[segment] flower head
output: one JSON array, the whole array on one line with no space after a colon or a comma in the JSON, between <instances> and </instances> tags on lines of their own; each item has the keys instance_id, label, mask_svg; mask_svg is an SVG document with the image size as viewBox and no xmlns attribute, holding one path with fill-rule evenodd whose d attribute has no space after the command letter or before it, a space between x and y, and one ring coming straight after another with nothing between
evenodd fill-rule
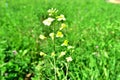
<instances>
[{"instance_id":1,"label":"flower head","mask_svg":"<svg viewBox=\"0 0 120 80\"><path fill-rule=\"evenodd\" d=\"M64 41L61 46L68 46L68 40L64 40Z\"/></svg>"},{"instance_id":2,"label":"flower head","mask_svg":"<svg viewBox=\"0 0 120 80\"><path fill-rule=\"evenodd\" d=\"M61 20L65 21L66 19L62 13L61 15L56 17L58 21L63 21Z\"/></svg>"},{"instance_id":3,"label":"flower head","mask_svg":"<svg viewBox=\"0 0 120 80\"><path fill-rule=\"evenodd\" d=\"M61 37L62 38L63 37L63 33L59 31L58 31L56 35L56 37Z\"/></svg>"},{"instance_id":4,"label":"flower head","mask_svg":"<svg viewBox=\"0 0 120 80\"><path fill-rule=\"evenodd\" d=\"M50 18L44 20L43 23L44 25L48 26L52 25L50 24L56 19L52 18L48 17Z\"/></svg>"},{"instance_id":5,"label":"flower head","mask_svg":"<svg viewBox=\"0 0 120 80\"><path fill-rule=\"evenodd\" d=\"M40 56L45 56L47 55L43 52L40 52Z\"/></svg>"},{"instance_id":6,"label":"flower head","mask_svg":"<svg viewBox=\"0 0 120 80\"><path fill-rule=\"evenodd\" d=\"M66 47L69 49L73 49L75 47L71 46Z\"/></svg>"},{"instance_id":7,"label":"flower head","mask_svg":"<svg viewBox=\"0 0 120 80\"><path fill-rule=\"evenodd\" d=\"M64 23L62 23L60 29L61 30L67 27L68 26Z\"/></svg>"},{"instance_id":8,"label":"flower head","mask_svg":"<svg viewBox=\"0 0 120 80\"><path fill-rule=\"evenodd\" d=\"M46 39L47 38L43 35L41 35L38 37L42 40Z\"/></svg>"},{"instance_id":9,"label":"flower head","mask_svg":"<svg viewBox=\"0 0 120 80\"><path fill-rule=\"evenodd\" d=\"M55 56L55 52L53 52L52 51L51 56Z\"/></svg>"},{"instance_id":10,"label":"flower head","mask_svg":"<svg viewBox=\"0 0 120 80\"><path fill-rule=\"evenodd\" d=\"M50 33L49 35L52 39L53 41L54 39L54 33Z\"/></svg>"},{"instance_id":11,"label":"flower head","mask_svg":"<svg viewBox=\"0 0 120 80\"><path fill-rule=\"evenodd\" d=\"M71 62L73 60L72 57L68 57L66 58L67 62Z\"/></svg>"},{"instance_id":12,"label":"flower head","mask_svg":"<svg viewBox=\"0 0 120 80\"><path fill-rule=\"evenodd\" d=\"M59 58L65 55L66 53L66 51L62 51L60 54Z\"/></svg>"},{"instance_id":13,"label":"flower head","mask_svg":"<svg viewBox=\"0 0 120 80\"><path fill-rule=\"evenodd\" d=\"M17 51L15 50L13 51L12 51L15 56L17 53Z\"/></svg>"},{"instance_id":14,"label":"flower head","mask_svg":"<svg viewBox=\"0 0 120 80\"><path fill-rule=\"evenodd\" d=\"M47 11L49 15L50 16L51 16L57 13L59 11L56 9L50 8L52 9L50 9Z\"/></svg>"}]
</instances>

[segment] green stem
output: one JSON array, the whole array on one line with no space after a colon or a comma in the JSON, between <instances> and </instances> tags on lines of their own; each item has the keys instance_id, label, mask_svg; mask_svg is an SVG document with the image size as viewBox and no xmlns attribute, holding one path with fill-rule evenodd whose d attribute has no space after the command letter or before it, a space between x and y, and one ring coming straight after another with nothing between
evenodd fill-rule
<instances>
[{"instance_id":1,"label":"green stem","mask_svg":"<svg viewBox=\"0 0 120 80\"><path fill-rule=\"evenodd\" d=\"M57 75L56 68L56 60L54 55L54 68L55 76L55 80L57 80L57 78L56 73ZM56 52L55 45L55 36L54 34L53 44L54 54ZM53 31L55 34L55 27L53 25Z\"/></svg>"},{"instance_id":2,"label":"green stem","mask_svg":"<svg viewBox=\"0 0 120 80\"><path fill-rule=\"evenodd\" d=\"M56 61L54 56L54 68L55 76L55 80L57 80L57 79L56 72L57 74L56 69Z\"/></svg>"},{"instance_id":3,"label":"green stem","mask_svg":"<svg viewBox=\"0 0 120 80\"><path fill-rule=\"evenodd\" d=\"M66 66L66 80L67 80L68 73L69 63L65 64Z\"/></svg>"}]
</instances>

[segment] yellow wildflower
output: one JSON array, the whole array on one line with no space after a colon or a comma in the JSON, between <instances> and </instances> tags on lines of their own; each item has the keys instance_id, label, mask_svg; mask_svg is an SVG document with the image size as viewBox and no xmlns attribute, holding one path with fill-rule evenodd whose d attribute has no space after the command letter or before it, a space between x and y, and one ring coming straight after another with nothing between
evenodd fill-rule
<instances>
[{"instance_id":1,"label":"yellow wildflower","mask_svg":"<svg viewBox=\"0 0 120 80\"><path fill-rule=\"evenodd\" d=\"M72 57L68 57L66 58L67 62L71 62L73 60Z\"/></svg>"},{"instance_id":2,"label":"yellow wildflower","mask_svg":"<svg viewBox=\"0 0 120 80\"><path fill-rule=\"evenodd\" d=\"M50 33L49 35L52 39L53 41L54 39L54 33Z\"/></svg>"},{"instance_id":3,"label":"yellow wildflower","mask_svg":"<svg viewBox=\"0 0 120 80\"><path fill-rule=\"evenodd\" d=\"M48 17L50 18L44 20L43 23L44 25L48 26L52 25L50 24L56 19L52 18Z\"/></svg>"},{"instance_id":4,"label":"yellow wildflower","mask_svg":"<svg viewBox=\"0 0 120 80\"><path fill-rule=\"evenodd\" d=\"M61 30L67 27L68 26L64 23L62 23L60 29Z\"/></svg>"},{"instance_id":5,"label":"yellow wildflower","mask_svg":"<svg viewBox=\"0 0 120 80\"><path fill-rule=\"evenodd\" d=\"M45 56L47 55L43 52L40 52L40 56Z\"/></svg>"},{"instance_id":6,"label":"yellow wildflower","mask_svg":"<svg viewBox=\"0 0 120 80\"><path fill-rule=\"evenodd\" d=\"M59 31L58 31L56 35L56 37L61 37L62 38L63 37L63 33Z\"/></svg>"},{"instance_id":7,"label":"yellow wildflower","mask_svg":"<svg viewBox=\"0 0 120 80\"><path fill-rule=\"evenodd\" d=\"M47 38L43 35L41 35L38 37L42 40L46 39Z\"/></svg>"},{"instance_id":8,"label":"yellow wildflower","mask_svg":"<svg viewBox=\"0 0 120 80\"><path fill-rule=\"evenodd\" d=\"M61 46L68 46L68 40L64 40L64 41Z\"/></svg>"},{"instance_id":9,"label":"yellow wildflower","mask_svg":"<svg viewBox=\"0 0 120 80\"><path fill-rule=\"evenodd\" d=\"M63 21L61 20L65 21L66 19L62 13L61 15L56 17L58 21Z\"/></svg>"},{"instance_id":10,"label":"yellow wildflower","mask_svg":"<svg viewBox=\"0 0 120 80\"><path fill-rule=\"evenodd\" d=\"M59 57L59 58L65 55L66 53L66 51L62 51Z\"/></svg>"},{"instance_id":11,"label":"yellow wildflower","mask_svg":"<svg viewBox=\"0 0 120 80\"><path fill-rule=\"evenodd\" d=\"M55 56L55 52L53 52L52 51L51 56Z\"/></svg>"}]
</instances>

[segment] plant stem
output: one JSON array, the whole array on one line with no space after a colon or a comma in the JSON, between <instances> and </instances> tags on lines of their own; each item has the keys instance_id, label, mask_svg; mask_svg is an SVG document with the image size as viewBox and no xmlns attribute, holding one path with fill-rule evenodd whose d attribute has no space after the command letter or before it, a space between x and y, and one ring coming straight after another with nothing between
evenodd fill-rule
<instances>
[{"instance_id":1,"label":"plant stem","mask_svg":"<svg viewBox=\"0 0 120 80\"><path fill-rule=\"evenodd\" d=\"M54 55L54 70L55 74L54 77L55 75L55 80L57 80L56 72L57 74L56 69L56 60ZM55 34L54 36L53 42L53 46L54 54L56 52L55 45ZM53 32L55 33L55 27L53 25Z\"/></svg>"},{"instance_id":2,"label":"plant stem","mask_svg":"<svg viewBox=\"0 0 120 80\"><path fill-rule=\"evenodd\" d=\"M54 70L55 74L54 77L55 75L55 80L57 80L56 71L56 61L54 56Z\"/></svg>"},{"instance_id":3,"label":"plant stem","mask_svg":"<svg viewBox=\"0 0 120 80\"><path fill-rule=\"evenodd\" d=\"M65 64L66 66L66 80L67 80L68 73L69 63Z\"/></svg>"}]
</instances>

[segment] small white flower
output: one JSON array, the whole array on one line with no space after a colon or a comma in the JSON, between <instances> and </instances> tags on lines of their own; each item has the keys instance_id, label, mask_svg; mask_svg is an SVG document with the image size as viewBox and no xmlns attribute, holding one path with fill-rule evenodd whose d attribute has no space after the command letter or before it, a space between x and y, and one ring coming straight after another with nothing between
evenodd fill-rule
<instances>
[{"instance_id":1,"label":"small white flower","mask_svg":"<svg viewBox=\"0 0 120 80\"><path fill-rule=\"evenodd\" d=\"M58 21L63 21L61 20L65 21L66 19L62 13L61 15L56 17Z\"/></svg>"},{"instance_id":2,"label":"small white flower","mask_svg":"<svg viewBox=\"0 0 120 80\"><path fill-rule=\"evenodd\" d=\"M15 50L13 51L12 51L15 56L17 53L17 51Z\"/></svg>"},{"instance_id":3,"label":"small white flower","mask_svg":"<svg viewBox=\"0 0 120 80\"><path fill-rule=\"evenodd\" d=\"M62 51L59 57L59 58L65 55L66 53L66 51Z\"/></svg>"},{"instance_id":4,"label":"small white flower","mask_svg":"<svg viewBox=\"0 0 120 80\"><path fill-rule=\"evenodd\" d=\"M48 26L52 25L50 24L56 19L52 18L48 17L50 18L44 20L43 23L44 25Z\"/></svg>"},{"instance_id":5,"label":"small white flower","mask_svg":"<svg viewBox=\"0 0 120 80\"><path fill-rule=\"evenodd\" d=\"M44 35L40 35L39 37L42 41L43 40L46 38Z\"/></svg>"},{"instance_id":6,"label":"small white flower","mask_svg":"<svg viewBox=\"0 0 120 80\"><path fill-rule=\"evenodd\" d=\"M43 52L40 52L40 56L45 56L47 55Z\"/></svg>"},{"instance_id":7,"label":"small white flower","mask_svg":"<svg viewBox=\"0 0 120 80\"><path fill-rule=\"evenodd\" d=\"M100 54L97 52L94 52L91 54L97 57L100 57Z\"/></svg>"},{"instance_id":8,"label":"small white flower","mask_svg":"<svg viewBox=\"0 0 120 80\"><path fill-rule=\"evenodd\" d=\"M73 49L75 47L71 46L66 47L69 49Z\"/></svg>"},{"instance_id":9,"label":"small white flower","mask_svg":"<svg viewBox=\"0 0 120 80\"><path fill-rule=\"evenodd\" d=\"M54 33L50 33L49 35L52 39L53 41L54 39Z\"/></svg>"},{"instance_id":10,"label":"small white flower","mask_svg":"<svg viewBox=\"0 0 120 80\"><path fill-rule=\"evenodd\" d=\"M66 58L67 62L71 62L73 60L72 57L68 57Z\"/></svg>"}]
</instances>

